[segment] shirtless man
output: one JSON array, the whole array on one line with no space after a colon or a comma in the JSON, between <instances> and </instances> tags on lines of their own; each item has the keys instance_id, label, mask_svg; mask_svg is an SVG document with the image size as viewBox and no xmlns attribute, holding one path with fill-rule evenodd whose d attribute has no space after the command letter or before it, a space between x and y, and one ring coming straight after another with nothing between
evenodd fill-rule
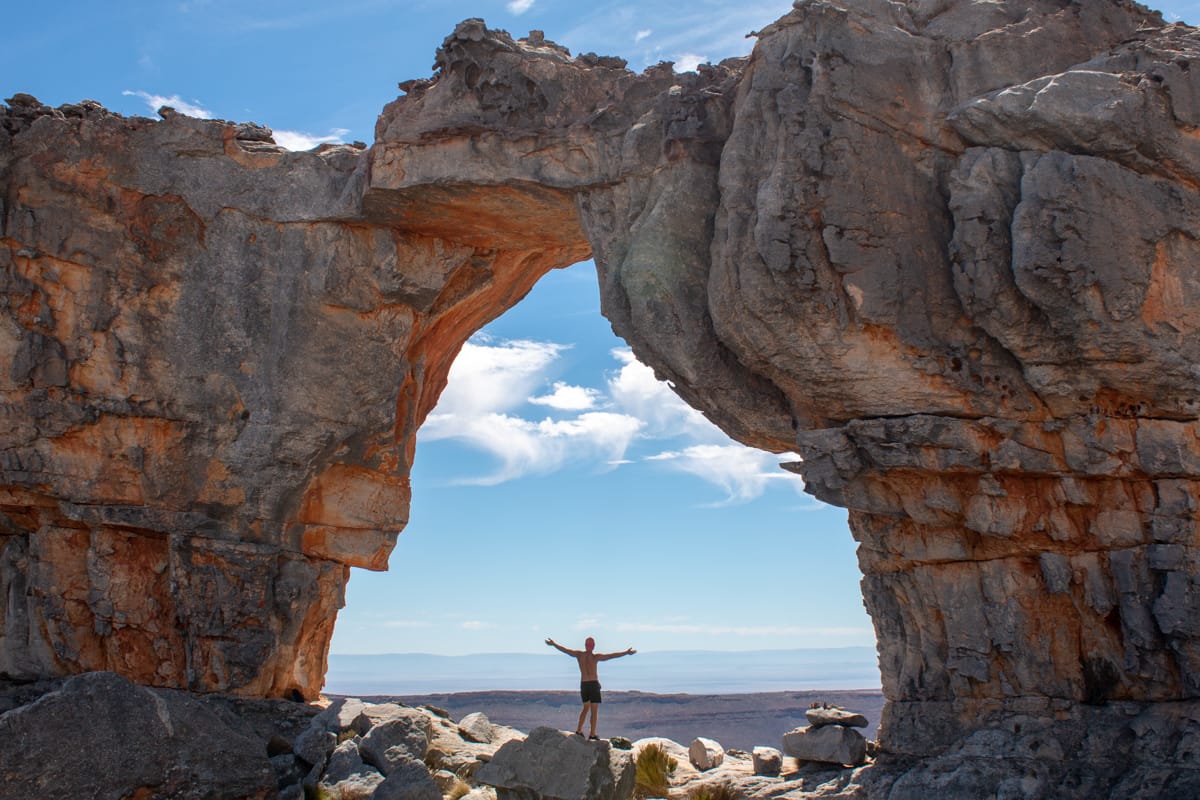
<instances>
[{"instance_id":1,"label":"shirtless man","mask_svg":"<svg viewBox=\"0 0 1200 800\"><path fill-rule=\"evenodd\" d=\"M625 651L607 654L594 652L595 642L590 636L585 642L585 650L581 651L565 648L547 637L545 643L568 655L576 658L581 674L580 690L583 707L578 720L576 734L582 736L582 730L585 719L590 710L591 718L589 740L598 740L596 729L598 707L601 702L601 687L598 677L597 666L598 662L635 654L635 650L630 648Z\"/></svg>"}]
</instances>

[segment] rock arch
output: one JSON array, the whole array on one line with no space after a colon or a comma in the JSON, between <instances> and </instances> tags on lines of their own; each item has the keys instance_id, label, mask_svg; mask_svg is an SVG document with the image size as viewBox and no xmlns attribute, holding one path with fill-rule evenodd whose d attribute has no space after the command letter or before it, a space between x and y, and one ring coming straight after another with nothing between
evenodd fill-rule
<instances>
[{"instance_id":1,"label":"rock arch","mask_svg":"<svg viewBox=\"0 0 1200 800\"><path fill-rule=\"evenodd\" d=\"M849 507L889 705L880 743L896 769L864 779L893 798L969 780L955 766L986 756L970 775L995 787L1017 778L1075 787L1193 786L1200 682L1197 528L1199 316L1197 104L1194 33L1126 0L894 3L802 1L759 35L754 55L679 76L663 65L636 76L619 59L571 55L536 33L520 41L468 20L443 43L433 81L411 81L380 117L374 145L285 153L264 128L164 114L162 122L117 117L88 102L51 110L22 95L0 110L0 261L7 300L0 323L4 435L0 442L0 583L5 597L0 672L24 677L108 668L150 684L267 695L317 690L349 565L380 569L406 517L414 432L440 393L450 361L468 335L518 300L545 271L594 255L605 314L642 359L727 432L750 445L804 456L798 468L817 497Z\"/></svg>"}]
</instances>

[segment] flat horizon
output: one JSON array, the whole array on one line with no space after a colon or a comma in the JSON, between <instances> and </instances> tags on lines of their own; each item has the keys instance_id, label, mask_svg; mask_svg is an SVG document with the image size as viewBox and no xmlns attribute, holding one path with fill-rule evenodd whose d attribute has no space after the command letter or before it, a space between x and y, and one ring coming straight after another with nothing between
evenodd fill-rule
<instances>
[{"instance_id":1,"label":"flat horizon","mask_svg":"<svg viewBox=\"0 0 1200 800\"><path fill-rule=\"evenodd\" d=\"M876 650L875 645L845 645L824 647L798 648L706 649L687 648L671 649L637 649L637 655L657 654L747 654L770 653L807 653L854 650ZM555 656L560 654L543 650L520 650L482 651L458 654L434 653L426 651L395 651L372 653L331 652L329 657L364 657L415 656L449 658L467 658L485 656L517 656L536 655Z\"/></svg>"},{"instance_id":2,"label":"flat horizon","mask_svg":"<svg viewBox=\"0 0 1200 800\"><path fill-rule=\"evenodd\" d=\"M730 651L726 650L676 650L638 651L635 657L609 660L601 667L601 678L606 690L670 694L751 694L790 691L873 689L881 686L875 647L850 646L846 647ZM412 695L485 691L554 691L571 689L579 682L576 661L557 652L510 652L450 656L424 653L362 654L330 654L324 691L331 694Z\"/></svg>"}]
</instances>

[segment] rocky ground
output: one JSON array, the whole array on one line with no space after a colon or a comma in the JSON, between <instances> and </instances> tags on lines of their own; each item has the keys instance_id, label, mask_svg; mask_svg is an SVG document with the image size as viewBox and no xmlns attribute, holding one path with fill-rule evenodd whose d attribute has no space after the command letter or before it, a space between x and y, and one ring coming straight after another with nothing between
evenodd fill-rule
<instances>
[{"instance_id":1,"label":"rocky ground","mask_svg":"<svg viewBox=\"0 0 1200 800\"><path fill-rule=\"evenodd\" d=\"M778 744L780 733L805 724L805 712L814 702L826 702L861 711L869 722L863 735L874 739L885 701L880 690L833 691L825 690L731 694L694 694L605 691L597 729L604 736L620 735L634 740L657 735L686 743L697 737L715 738L727 747L748 750L763 744ZM390 696L359 696L370 702L402 702L411 706L432 705L448 710L455 718L477 711L485 713L492 721L527 731L542 725L573 726L579 712L579 697L576 691L479 691L475 692Z\"/></svg>"},{"instance_id":2,"label":"rocky ground","mask_svg":"<svg viewBox=\"0 0 1200 800\"><path fill-rule=\"evenodd\" d=\"M633 795L647 796L635 777L639 755L652 744L661 747L675 762L666 795L689 799L702 790L727 785L744 798L859 796L859 788L851 782L857 771L834 762L865 764L871 745L857 731L867 719L829 709L810 709L811 726L778 734L780 748L761 746L751 752L723 748L718 741L698 737L687 745L660 737L592 740L544 726L527 733L492 722L478 711L456 719L439 707L367 702L353 698L325 698L315 703L254 700L141 687L114 674L101 672L33 684L0 686L0 782L0 798L285 798L449 800L536 800L541 797L574 800L622 800Z\"/></svg>"}]
</instances>

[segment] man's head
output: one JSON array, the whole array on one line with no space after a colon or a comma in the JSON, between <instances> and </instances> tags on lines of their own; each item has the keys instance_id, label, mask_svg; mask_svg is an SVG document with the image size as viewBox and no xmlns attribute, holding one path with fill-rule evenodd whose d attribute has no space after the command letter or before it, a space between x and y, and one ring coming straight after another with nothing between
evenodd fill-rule
<instances>
[{"instance_id":1,"label":"man's head","mask_svg":"<svg viewBox=\"0 0 1200 800\"><path fill-rule=\"evenodd\" d=\"M593 652L595 647L595 641L593 637L588 637L585 642L585 648L588 653Z\"/></svg>"}]
</instances>

